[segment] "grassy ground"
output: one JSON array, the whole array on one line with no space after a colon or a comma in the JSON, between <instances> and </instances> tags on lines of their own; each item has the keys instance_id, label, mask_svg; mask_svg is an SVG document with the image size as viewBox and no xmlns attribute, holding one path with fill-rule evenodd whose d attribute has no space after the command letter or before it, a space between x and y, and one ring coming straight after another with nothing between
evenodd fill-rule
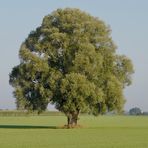
<instances>
[{"instance_id":1,"label":"grassy ground","mask_svg":"<svg viewBox=\"0 0 148 148\"><path fill-rule=\"evenodd\" d=\"M66 118L63 116L30 116L26 117L0 117L0 148L148 148L148 117L144 117L142 116L138 117L124 116L103 116L99 117L87 116L81 116L80 119L79 124L83 125L83 128L79 129L56 129L56 127L63 126L66 122Z\"/></svg>"}]
</instances>

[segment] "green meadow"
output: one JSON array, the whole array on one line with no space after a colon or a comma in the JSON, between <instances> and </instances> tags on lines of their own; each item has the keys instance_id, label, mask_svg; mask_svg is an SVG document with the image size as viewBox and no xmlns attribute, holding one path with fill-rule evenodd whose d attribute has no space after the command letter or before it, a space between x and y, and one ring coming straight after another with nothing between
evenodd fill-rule
<instances>
[{"instance_id":1,"label":"green meadow","mask_svg":"<svg viewBox=\"0 0 148 148\"><path fill-rule=\"evenodd\" d=\"M0 117L0 148L148 148L148 117L144 116L99 116L97 117L84 115L80 117L79 123L81 126L81 128L73 129L67 129L61 128L66 122L66 117L62 115L52 116L16 116Z\"/></svg>"}]
</instances>

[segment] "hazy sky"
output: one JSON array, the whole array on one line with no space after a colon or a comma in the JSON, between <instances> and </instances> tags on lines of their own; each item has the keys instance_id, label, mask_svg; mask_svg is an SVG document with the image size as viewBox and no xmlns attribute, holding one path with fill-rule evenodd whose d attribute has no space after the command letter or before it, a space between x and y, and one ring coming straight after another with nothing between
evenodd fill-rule
<instances>
[{"instance_id":1,"label":"hazy sky","mask_svg":"<svg viewBox=\"0 0 148 148\"><path fill-rule=\"evenodd\" d=\"M110 25L112 30L112 36L114 41L118 47L118 53L126 55L132 59L134 65L135 71L133 78L133 84L125 90L125 94L127 101L125 105L125 109L127 110L132 107L139 106L143 111L148 111L148 66L146 66L148 63L148 0L41 0L0 0L0 108L5 109L15 109L15 100L12 94L13 89L9 84L9 74L14 66L19 63L18 53L20 45L25 39L28 35L31 30L33 30L40 25L44 16L50 13L58 8L64 8L66 7L79 8L91 14L92 15L100 18L106 22L106 24Z\"/></svg>"}]
</instances>

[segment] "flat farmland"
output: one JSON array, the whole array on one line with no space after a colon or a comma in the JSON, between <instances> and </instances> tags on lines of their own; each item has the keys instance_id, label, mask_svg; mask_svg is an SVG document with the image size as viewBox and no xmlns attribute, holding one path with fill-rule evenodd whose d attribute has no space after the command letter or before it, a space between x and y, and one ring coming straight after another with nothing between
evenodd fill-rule
<instances>
[{"instance_id":1,"label":"flat farmland","mask_svg":"<svg viewBox=\"0 0 148 148\"><path fill-rule=\"evenodd\" d=\"M66 117L62 115L56 116L27 116L23 117L19 116L11 117L12 116L6 117L0 117L0 148L148 148L148 117L144 116L99 116L97 117L84 115L80 117L79 123L81 126L81 128L73 129L67 129L61 128L66 122Z\"/></svg>"}]
</instances>

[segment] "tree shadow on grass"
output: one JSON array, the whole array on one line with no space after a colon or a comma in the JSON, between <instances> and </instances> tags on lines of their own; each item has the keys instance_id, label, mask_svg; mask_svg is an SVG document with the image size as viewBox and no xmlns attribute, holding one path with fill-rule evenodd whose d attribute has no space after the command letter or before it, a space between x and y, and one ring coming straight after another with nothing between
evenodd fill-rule
<instances>
[{"instance_id":1,"label":"tree shadow on grass","mask_svg":"<svg viewBox=\"0 0 148 148\"><path fill-rule=\"evenodd\" d=\"M0 130L1 128L6 129L58 129L58 127L56 126L42 126L28 125L0 125Z\"/></svg>"}]
</instances>

